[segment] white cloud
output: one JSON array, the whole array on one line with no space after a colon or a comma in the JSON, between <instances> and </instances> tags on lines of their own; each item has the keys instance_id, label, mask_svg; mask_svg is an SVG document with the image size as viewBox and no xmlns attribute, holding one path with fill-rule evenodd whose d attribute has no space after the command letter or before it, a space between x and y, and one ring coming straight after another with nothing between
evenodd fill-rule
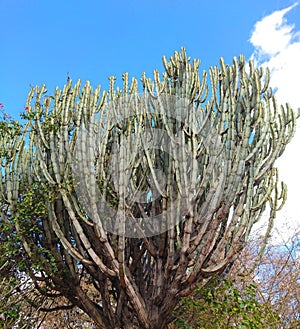
<instances>
[{"instance_id":1,"label":"white cloud","mask_svg":"<svg viewBox=\"0 0 300 329\"><path fill-rule=\"evenodd\" d=\"M287 22L285 15L297 5L297 2L293 5L280 11L276 11L257 22L254 27L250 40L255 50L250 58L257 64L269 67L271 74L271 86L277 89L276 97L279 103L285 103L288 101L292 106L296 108L300 107L300 87L298 82L300 74L300 31L294 31L295 26Z\"/></svg>"},{"instance_id":2,"label":"white cloud","mask_svg":"<svg viewBox=\"0 0 300 329\"><path fill-rule=\"evenodd\" d=\"M260 56L266 55L273 56L281 52L285 48L289 46L292 41L293 36L292 32L294 28L294 25L288 25L286 20L284 16L294 7L298 4L296 3L289 7L282 10L273 12L272 14L265 17L261 20L256 23L254 30L251 36L250 41L256 49L257 55Z\"/></svg>"},{"instance_id":3,"label":"white cloud","mask_svg":"<svg viewBox=\"0 0 300 329\"><path fill-rule=\"evenodd\" d=\"M269 67L271 74L271 80L270 85L276 92L276 98L279 104L284 104L288 102L294 109L300 108L300 86L299 82L300 74L300 31L295 31L295 26L287 21L285 15L295 7L297 3L282 10L276 11L260 20L255 25L251 36L250 41L254 47L254 51L251 58L257 65ZM296 229L300 229L300 209L299 205L300 197L300 126L300 122L298 121L298 130L293 140L287 147L285 152L280 159L277 160L276 164L279 169L280 179L287 183L288 187L288 200L283 210L278 213L274 233L286 239L294 233Z\"/></svg>"}]
</instances>

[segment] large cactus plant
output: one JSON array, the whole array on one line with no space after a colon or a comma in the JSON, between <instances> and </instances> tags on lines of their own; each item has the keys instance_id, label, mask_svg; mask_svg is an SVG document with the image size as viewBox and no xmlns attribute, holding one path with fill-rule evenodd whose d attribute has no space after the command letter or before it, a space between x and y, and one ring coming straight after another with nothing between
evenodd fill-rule
<instances>
[{"instance_id":1,"label":"large cactus plant","mask_svg":"<svg viewBox=\"0 0 300 329\"><path fill-rule=\"evenodd\" d=\"M232 65L227 65L221 58L220 66L210 68L208 78L206 72L199 76L199 60L190 61L183 49L168 60L163 58L165 72L161 75L155 70L153 81L143 73L141 83L124 73L122 89L115 87L115 78L111 76L109 90L101 92L100 87L93 90L88 81L82 88L80 80L73 86L71 79L62 90L56 89L54 95L48 95L45 86L33 88L28 95L25 127L11 135L4 131L1 136L2 160L2 179L1 190L3 218L12 224L26 256L28 271L40 292L53 296L61 294L91 317L99 328L165 328L172 319L172 313L180 298L192 294L196 287L204 287L212 279L225 273L243 247L253 226L266 210L269 216L268 237L277 210L281 209L286 197L286 186L280 183L274 162L282 153L294 134L296 116L289 106L278 106L269 86L269 72L255 68L252 62L246 64L243 56L234 59Z\"/></svg>"}]
</instances>

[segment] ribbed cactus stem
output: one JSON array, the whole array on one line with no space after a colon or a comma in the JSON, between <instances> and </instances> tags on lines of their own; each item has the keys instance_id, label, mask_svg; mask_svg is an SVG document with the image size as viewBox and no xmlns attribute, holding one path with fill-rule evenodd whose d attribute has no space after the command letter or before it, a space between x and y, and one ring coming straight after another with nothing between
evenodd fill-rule
<instances>
[{"instance_id":1,"label":"ribbed cactus stem","mask_svg":"<svg viewBox=\"0 0 300 329\"><path fill-rule=\"evenodd\" d=\"M2 164L1 197L6 220L12 220L20 236L26 255L39 265L52 288L58 290L92 317L101 328L120 328L128 320L131 327L146 328L165 328L180 297L190 295L195 288L204 286L211 277L222 274L243 248L253 227L268 206L270 210L269 223L264 244L270 234L276 213L283 205L287 196L286 186L280 183L275 161L284 151L294 134L297 116L289 106L278 106L269 85L270 72L246 62L243 55L233 59L233 65L228 65L221 57L219 65L199 74L200 60L190 60L183 48L168 59L163 57L164 73L154 72L154 79L149 78L143 72L140 89L137 78L130 78L128 73L122 74L123 90L115 87L116 76L109 77L109 91L102 91L99 86L94 90L88 80L83 86L80 80L74 84L70 78L62 90L56 87L53 96L49 96L45 86L33 88L29 93L27 101L26 123L23 128L2 128L0 146ZM46 208L37 214L31 202L25 203L29 191L37 204L42 200ZM88 282L93 282L98 295L95 301L81 287ZM29 220L37 231L23 232Z\"/></svg>"}]
</instances>

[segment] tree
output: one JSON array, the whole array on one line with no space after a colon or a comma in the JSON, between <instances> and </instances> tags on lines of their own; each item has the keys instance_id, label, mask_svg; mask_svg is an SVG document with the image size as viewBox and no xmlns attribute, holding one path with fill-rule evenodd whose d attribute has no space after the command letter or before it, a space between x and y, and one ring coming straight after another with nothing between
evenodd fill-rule
<instances>
[{"instance_id":1,"label":"tree","mask_svg":"<svg viewBox=\"0 0 300 329\"><path fill-rule=\"evenodd\" d=\"M295 115L289 106L278 108L269 84L269 72L254 68L252 61L247 65L243 56L233 60L233 65L227 65L221 58L219 67L210 68L210 84L205 71L199 76L199 60L190 61L184 48L168 61L163 57L165 71L161 77L155 70L153 81L142 74L142 91L135 78L130 85L128 74L123 74L123 89L115 88L115 77L111 77L109 90L101 93L100 86L93 91L88 81L81 90L79 80L73 87L71 79L60 91L57 87L53 95L48 96L45 85L30 90L24 116L26 120L20 134L10 137L4 134L1 144L4 149L1 194L6 217L13 226L24 252L26 269L40 293L52 298L64 296L68 302L66 306L75 306L81 309L101 328L141 328L156 329L165 328L174 318L172 314L181 297L191 295L196 288L203 289L230 267L245 245L252 227L260 218L266 207L270 206L268 235L277 211L285 201L286 189L283 183L279 189L278 173L273 163L283 152L295 131Z\"/></svg>"},{"instance_id":2,"label":"tree","mask_svg":"<svg viewBox=\"0 0 300 329\"><path fill-rule=\"evenodd\" d=\"M287 241L275 244L268 243L264 253L261 258L257 259L256 255L257 247L261 238L256 237L252 237L234 265L231 277L235 279L241 289L248 284L253 284L256 286L257 300L262 303L271 307L279 316L280 320L277 325L271 328L284 328L291 329L298 328L300 323L300 289L299 280L300 276L299 251L299 232L295 231L293 237Z\"/></svg>"},{"instance_id":3,"label":"tree","mask_svg":"<svg viewBox=\"0 0 300 329\"><path fill-rule=\"evenodd\" d=\"M32 286L28 281L28 277L19 271L21 263L19 263L21 254L19 251L20 245L15 238L13 230L13 225L9 219L9 205L1 198L0 219L0 328L12 328L17 322L20 328L30 328L37 312L35 308L31 308L26 301L33 291ZM20 133L21 126L17 122L12 120L4 111L4 105L0 102L0 109L2 113L2 117L0 121L0 126L1 146L0 150L2 159L6 159L7 151L2 142L7 138L12 138L16 136Z\"/></svg>"},{"instance_id":4,"label":"tree","mask_svg":"<svg viewBox=\"0 0 300 329\"><path fill-rule=\"evenodd\" d=\"M268 244L265 251L261 257L257 256L263 236L253 234L226 277L219 286L214 284L203 290L196 289L193 295L182 299L175 312L176 319L169 328L185 328L222 329L237 328L294 329L299 328L300 318L299 308L300 304L299 265L299 231L295 233L292 239L282 244Z\"/></svg>"}]
</instances>

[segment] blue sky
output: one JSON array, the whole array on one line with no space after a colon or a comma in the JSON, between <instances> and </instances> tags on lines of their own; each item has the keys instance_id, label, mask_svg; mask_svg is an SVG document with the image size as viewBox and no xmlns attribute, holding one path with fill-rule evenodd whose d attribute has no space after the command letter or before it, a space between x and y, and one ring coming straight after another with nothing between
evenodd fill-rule
<instances>
[{"instance_id":1,"label":"blue sky","mask_svg":"<svg viewBox=\"0 0 300 329\"><path fill-rule=\"evenodd\" d=\"M0 0L0 103L4 104L6 112L16 119L23 110L31 86L46 84L50 95L56 86L62 87L66 82L68 74L76 82L78 78L90 81L95 88L99 83L103 88L107 88L109 76L114 75L118 78L117 84L122 85L121 76L125 71L139 79L144 71L151 77L154 69L163 70L161 59L163 55L170 56L182 46L186 47L189 56L201 59L203 69L208 69L210 65L218 65L219 57L224 57L227 63L232 63L232 57L243 53L247 59L253 59L256 64L271 67L271 84L277 91L276 95L280 104L289 101L294 108L300 107L300 5L294 0L212 0L208 1L194 0L152 0L104 1L88 0L82 1L72 0ZM299 162L300 126L294 139L278 162L281 178L288 183L289 190L288 203L279 216L277 231L279 235L287 236L284 232L300 229L299 187L300 181Z\"/></svg>"},{"instance_id":2,"label":"blue sky","mask_svg":"<svg viewBox=\"0 0 300 329\"><path fill-rule=\"evenodd\" d=\"M0 102L4 104L7 112L16 119L23 109L30 86L45 83L50 93L56 85L61 87L66 81L68 72L72 79L90 80L93 86L100 84L106 89L109 75L116 75L121 85L121 74L128 71L131 76L140 77L144 70L150 77L154 68L162 69L161 59L163 55L170 56L182 46L186 46L189 56L202 59L202 69L206 69L211 65L216 65L220 56L224 57L226 61L231 63L232 57L243 53L248 59L255 49L249 41L256 22L274 11L292 5L295 1L263 0L242 1L161 0L98 1L92 0L79 1L59 0L46 1L38 0L0 0ZM289 20L300 28L300 5L286 14Z\"/></svg>"}]
</instances>

